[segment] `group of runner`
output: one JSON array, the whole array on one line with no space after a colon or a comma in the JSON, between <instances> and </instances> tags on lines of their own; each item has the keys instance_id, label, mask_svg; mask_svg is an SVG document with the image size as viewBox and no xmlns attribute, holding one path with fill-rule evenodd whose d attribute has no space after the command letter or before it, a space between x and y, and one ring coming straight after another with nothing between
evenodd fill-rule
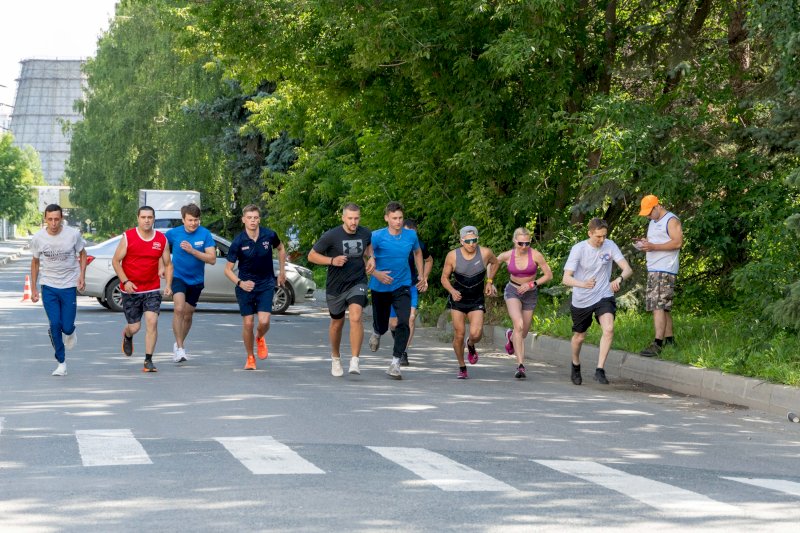
<instances>
[{"instance_id":1,"label":"group of runner","mask_svg":"<svg viewBox=\"0 0 800 533\"><path fill-rule=\"evenodd\" d=\"M373 321L369 348L377 352L382 336L389 330L393 336L392 359L385 373L392 379L402 379L401 366L409 366L408 354L420 292L427 291L433 259L418 238L415 221L405 218L402 204L390 201L383 212L387 227L372 232L359 224L362 210L354 202L344 205L341 224L325 232L308 253L309 262L327 267L326 301L330 316L331 375L343 376L340 347L345 318L349 316L350 374L360 374L359 358L364 336L362 315L371 295ZM124 232L111 261L119 280L126 324L122 332L122 352L127 356L134 354L133 338L145 322L144 372L157 372L152 359L157 339L157 326L162 296L173 296L173 361L179 364L188 360L185 343L204 284L204 267L217 261L212 234L200 224L200 208L192 203L181 209L183 225L163 233L154 229L155 211L146 205L137 211L137 226ZM526 379L524 344L537 303L539 288L554 277L542 253L532 248L531 234L525 227L514 230L511 249L496 256L489 248L479 246L479 229L468 224L459 230L460 246L447 254L441 277L453 323L453 347L458 363L457 379L469 378L465 360L474 365L479 357L475 344L482 338L486 296L497 295L493 280L501 264L506 264L511 279L502 291L513 327L506 331L506 353L516 356L515 378ZM633 272L617 245L607 237L608 223L595 217L588 224L588 238L572 247L564 269L563 284L572 287L572 382L581 385L580 350L594 316L603 331L595 380L608 385L603 367L611 345L616 304L614 295ZM268 358L267 340L275 286L285 284L286 251L276 232L260 225L260 209L254 204L243 208L243 231L235 237L229 249L225 276L233 283L242 319L242 337L246 353L245 370L256 370L256 358ZM64 225L62 208L53 203L45 208L45 227L32 238L31 280L33 301L38 301L37 281L41 273L42 296L58 366L52 375L66 376L65 350L76 346L75 322L77 290L83 290L87 260L84 242L78 230ZM648 238L636 241L636 247L650 253L658 251L658 265L667 264L675 272L651 271L648 276L647 307L654 312L658 350L663 345L665 329L672 340L670 311L681 238L679 221L650 195L643 199L640 215L651 218ZM612 262L621 268L620 276L611 281ZM273 254L277 249L279 272L274 273ZM160 287L162 276L167 282L162 294Z\"/></svg>"}]
</instances>

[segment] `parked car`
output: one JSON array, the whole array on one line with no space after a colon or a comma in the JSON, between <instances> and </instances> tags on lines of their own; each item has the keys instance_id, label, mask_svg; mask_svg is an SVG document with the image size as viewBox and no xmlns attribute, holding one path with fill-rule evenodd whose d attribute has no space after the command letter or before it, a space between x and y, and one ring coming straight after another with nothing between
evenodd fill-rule
<instances>
[{"instance_id":1,"label":"parked car","mask_svg":"<svg viewBox=\"0 0 800 533\"><path fill-rule=\"evenodd\" d=\"M121 234L94 246L87 247L87 266L85 280L85 289L79 294L96 298L100 304L113 311L122 312L122 293L119 288L119 280L113 268L111 260L121 238ZM217 259L215 265L205 265L205 287L201 296L201 302L237 303L233 284L224 275L230 241L212 233L215 243ZM316 287L311 270L286 261L286 287L276 286L273 302L273 313L282 314L299 299L313 300ZM278 260L273 260L276 274L278 270ZM162 279L162 288L165 283Z\"/></svg>"}]
</instances>

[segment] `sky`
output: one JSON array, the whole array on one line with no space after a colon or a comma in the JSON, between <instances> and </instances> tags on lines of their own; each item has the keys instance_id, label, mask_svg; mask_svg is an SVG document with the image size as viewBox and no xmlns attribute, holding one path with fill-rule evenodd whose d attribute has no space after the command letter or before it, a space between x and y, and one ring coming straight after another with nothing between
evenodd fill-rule
<instances>
[{"instance_id":1,"label":"sky","mask_svg":"<svg viewBox=\"0 0 800 533\"><path fill-rule=\"evenodd\" d=\"M109 20L113 17L116 0L0 0L0 105L0 113L7 113L14 104L16 81L20 72L20 61L24 59L80 59L95 56L98 37L109 27Z\"/></svg>"}]
</instances>

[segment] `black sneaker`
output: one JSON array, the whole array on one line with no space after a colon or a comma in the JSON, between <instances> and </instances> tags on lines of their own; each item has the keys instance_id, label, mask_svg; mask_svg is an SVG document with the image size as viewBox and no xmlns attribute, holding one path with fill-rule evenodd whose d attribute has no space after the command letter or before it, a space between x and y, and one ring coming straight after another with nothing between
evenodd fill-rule
<instances>
[{"instance_id":1,"label":"black sneaker","mask_svg":"<svg viewBox=\"0 0 800 533\"><path fill-rule=\"evenodd\" d=\"M648 347L639 352L639 355L646 357L655 357L659 355L662 349L656 342L652 342Z\"/></svg>"},{"instance_id":2,"label":"black sneaker","mask_svg":"<svg viewBox=\"0 0 800 533\"><path fill-rule=\"evenodd\" d=\"M594 376L594 380L599 382L601 384L609 384L609 382L606 377L605 372L603 368L597 368Z\"/></svg>"},{"instance_id":3,"label":"black sneaker","mask_svg":"<svg viewBox=\"0 0 800 533\"><path fill-rule=\"evenodd\" d=\"M400 366L410 366L410 365L407 352L403 352L400 358Z\"/></svg>"},{"instance_id":4,"label":"black sneaker","mask_svg":"<svg viewBox=\"0 0 800 533\"><path fill-rule=\"evenodd\" d=\"M582 383L581 369L580 365L572 364L571 379L574 385L581 385Z\"/></svg>"},{"instance_id":5,"label":"black sneaker","mask_svg":"<svg viewBox=\"0 0 800 533\"><path fill-rule=\"evenodd\" d=\"M519 365L517 370L515 374L515 378L520 379L525 379L526 377L526 373L525 368L523 365Z\"/></svg>"},{"instance_id":6,"label":"black sneaker","mask_svg":"<svg viewBox=\"0 0 800 533\"><path fill-rule=\"evenodd\" d=\"M126 336L123 331L122 349L123 353L127 356L131 356L133 352L133 338Z\"/></svg>"},{"instance_id":7,"label":"black sneaker","mask_svg":"<svg viewBox=\"0 0 800 533\"><path fill-rule=\"evenodd\" d=\"M664 341L664 346L671 346L675 347L676 345L674 339L675 338L665 338Z\"/></svg>"},{"instance_id":8,"label":"black sneaker","mask_svg":"<svg viewBox=\"0 0 800 533\"><path fill-rule=\"evenodd\" d=\"M145 360L143 370L143 372L157 372L157 370L152 361L153 360Z\"/></svg>"}]
</instances>

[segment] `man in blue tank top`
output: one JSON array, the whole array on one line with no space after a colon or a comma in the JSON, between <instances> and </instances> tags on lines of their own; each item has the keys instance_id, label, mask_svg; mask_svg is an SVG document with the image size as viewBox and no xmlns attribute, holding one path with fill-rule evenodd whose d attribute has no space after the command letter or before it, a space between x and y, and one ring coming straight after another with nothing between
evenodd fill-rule
<instances>
[{"instance_id":1,"label":"man in blue tank top","mask_svg":"<svg viewBox=\"0 0 800 533\"><path fill-rule=\"evenodd\" d=\"M393 201L387 204L384 217L388 227L373 232L371 240L375 262L375 269L370 279L369 286L371 293L373 312L373 333L369 341L370 348L373 352L378 350L381 336L388 330L390 314L393 306L397 315L393 352L393 359L386 373L393 379L402 379L400 368L401 358L408 342L411 299L412 276L408 261L409 254L413 252L415 264L418 272L423 272L423 259L416 232L403 227L404 217L402 204ZM415 284L418 290L423 293L427 288L427 280L423 277Z\"/></svg>"},{"instance_id":2,"label":"man in blue tank top","mask_svg":"<svg viewBox=\"0 0 800 533\"><path fill-rule=\"evenodd\" d=\"M646 295L646 309L653 312L655 338L649 346L640 352L641 356L650 357L658 356L664 345L674 344L673 327L671 312L677 275L679 267L679 253L683 239L682 227L679 218L664 208L657 197L653 195L646 195L641 202L640 215L649 218L647 238L635 241L635 248L645 252L648 273Z\"/></svg>"}]
</instances>

